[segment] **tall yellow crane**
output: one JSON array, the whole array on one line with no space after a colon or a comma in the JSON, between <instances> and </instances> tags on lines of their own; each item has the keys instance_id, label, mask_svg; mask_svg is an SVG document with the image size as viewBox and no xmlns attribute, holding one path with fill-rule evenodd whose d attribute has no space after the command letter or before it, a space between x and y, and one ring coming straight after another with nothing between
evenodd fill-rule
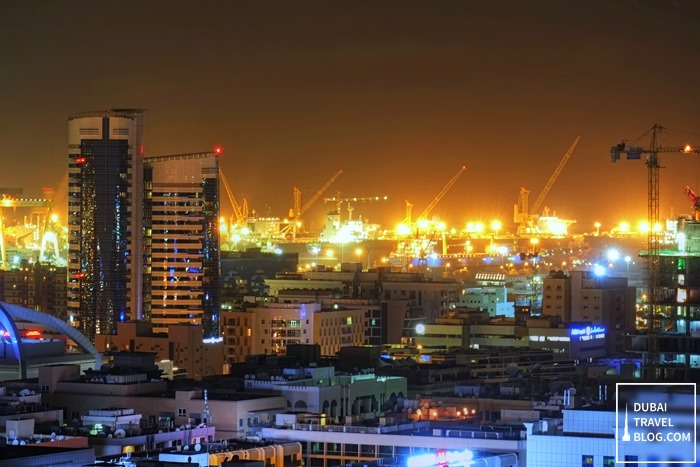
<instances>
[{"instance_id":1,"label":"tall yellow crane","mask_svg":"<svg viewBox=\"0 0 700 467\"><path fill-rule=\"evenodd\" d=\"M463 172L467 170L466 166L462 166L459 170L447 183L431 202L423 211L418 217L417 221L425 220L430 214L434 208L454 184Z\"/></svg>"},{"instance_id":2,"label":"tall yellow crane","mask_svg":"<svg viewBox=\"0 0 700 467\"><path fill-rule=\"evenodd\" d=\"M247 210L247 201L244 200L245 213L244 211L237 202L230 187L226 178L220 166L218 170L219 174L219 178L223 185L233 209L237 225L241 225L245 224L248 215Z\"/></svg>"},{"instance_id":3,"label":"tall yellow crane","mask_svg":"<svg viewBox=\"0 0 700 467\"><path fill-rule=\"evenodd\" d=\"M301 191L296 187L293 188L293 200L294 202L291 217L298 219L313 205L342 173L340 169L336 174L331 177L302 207L301 204Z\"/></svg>"},{"instance_id":4,"label":"tall yellow crane","mask_svg":"<svg viewBox=\"0 0 700 467\"><path fill-rule=\"evenodd\" d=\"M661 153L699 154L700 150L695 149L688 145L680 146L659 146L658 135L665 129L660 125L655 123L641 138L650 135L650 143L648 148L628 145L624 140L611 148L611 160L614 164L625 154L627 160L641 160L645 154L644 162L647 167L648 205L647 264L648 284L647 305L647 318L648 322L646 363L644 361L645 371L648 378L656 380L659 376L659 358L658 337L660 330L660 305L664 298L660 285L660 265L659 242L660 231L658 227L659 223L659 171L660 167L658 156Z\"/></svg>"},{"instance_id":5,"label":"tall yellow crane","mask_svg":"<svg viewBox=\"0 0 700 467\"><path fill-rule=\"evenodd\" d=\"M527 233L537 221L538 215L538 211L575 149L580 139L580 135L574 141L562 158L537 198L530 208L528 205L528 199L530 191L521 187L518 202L514 208L514 221L518 226L517 235L522 235Z\"/></svg>"}]
</instances>

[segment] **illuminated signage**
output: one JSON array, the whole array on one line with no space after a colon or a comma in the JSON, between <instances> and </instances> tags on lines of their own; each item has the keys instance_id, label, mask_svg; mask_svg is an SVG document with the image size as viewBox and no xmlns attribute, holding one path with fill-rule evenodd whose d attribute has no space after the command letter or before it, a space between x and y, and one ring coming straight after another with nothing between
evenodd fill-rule
<instances>
[{"instance_id":1,"label":"illuminated signage","mask_svg":"<svg viewBox=\"0 0 700 467\"><path fill-rule=\"evenodd\" d=\"M430 363L431 361L431 357L430 355L422 354L424 355L420 355L420 362L425 363Z\"/></svg>"},{"instance_id":2,"label":"illuminated signage","mask_svg":"<svg viewBox=\"0 0 700 467\"><path fill-rule=\"evenodd\" d=\"M410 457L407 461L407 467L422 467L443 466L448 465L452 466L465 465L469 465L471 460L473 459L473 453L467 449L462 451L453 451L439 450L433 453L423 454Z\"/></svg>"},{"instance_id":3,"label":"illuminated signage","mask_svg":"<svg viewBox=\"0 0 700 467\"><path fill-rule=\"evenodd\" d=\"M601 335L605 333L605 328L601 326L596 325L592 326L588 326L580 328L576 328L574 327L570 328L570 336L575 337L588 336L597 335Z\"/></svg>"}]
</instances>

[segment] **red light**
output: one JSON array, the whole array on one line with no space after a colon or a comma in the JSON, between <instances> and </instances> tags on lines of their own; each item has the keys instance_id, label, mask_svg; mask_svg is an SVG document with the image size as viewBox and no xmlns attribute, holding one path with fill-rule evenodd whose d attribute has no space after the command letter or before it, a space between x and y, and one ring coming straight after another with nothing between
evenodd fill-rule
<instances>
[{"instance_id":1,"label":"red light","mask_svg":"<svg viewBox=\"0 0 700 467\"><path fill-rule=\"evenodd\" d=\"M83 273L77 273L75 276L76 279L83 279L85 276L85 274Z\"/></svg>"},{"instance_id":2,"label":"red light","mask_svg":"<svg viewBox=\"0 0 700 467\"><path fill-rule=\"evenodd\" d=\"M40 337L42 334L42 332L38 330L27 330L25 334L26 337Z\"/></svg>"},{"instance_id":3,"label":"red light","mask_svg":"<svg viewBox=\"0 0 700 467\"><path fill-rule=\"evenodd\" d=\"M75 162L79 164L87 162L85 157L79 157L75 159Z\"/></svg>"},{"instance_id":4,"label":"red light","mask_svg":"<svg viewBox=\"0 0 700 467\"><path fill-rule=\"evenodd\" d=\"M214 151L217 155L221 154L223 150L221 149L223 148L216 146L218 147L215 147Z\"/></svg>"}]
</instances>

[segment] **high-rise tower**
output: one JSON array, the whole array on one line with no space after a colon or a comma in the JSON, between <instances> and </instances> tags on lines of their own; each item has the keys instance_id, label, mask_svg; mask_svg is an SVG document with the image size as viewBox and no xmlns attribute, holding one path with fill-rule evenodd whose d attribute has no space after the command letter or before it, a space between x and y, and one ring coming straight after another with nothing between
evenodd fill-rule
<instances>
[{"instance_id":1,"label":"high-rise tower","mask_svg":"<svg viewBox=\"0 0 700 467\"><path fill-rule=\"evenodd\" d=\"M67 308L69 320L93 341L95 334L115 333L117 321L133 320L142 318L144 261L143 244L143 111L134 109L114 109L105 111L79 113L68 117L69 198L68 203L69 245L68 298Z\"/></svg>"},{"instance_id":2,"label":"high-rise tower","mask_svg":"<svg viewBox=\"0 0 700 467\"><path fill-rule=\"evenodd\" d=\"M144 183L145 191L144 210L146 226L145 249L146 261L144 270L148 272L144 286L151 296L150 309L145 310L146 318L153 322L154 330L166 332L168 324L187 323L203 326L203 338L216 338L220 336L219 327L220 289L219 216L219 187L218 152L199 153L151 157L144 158Z\"/></svg>"}]
</instances>

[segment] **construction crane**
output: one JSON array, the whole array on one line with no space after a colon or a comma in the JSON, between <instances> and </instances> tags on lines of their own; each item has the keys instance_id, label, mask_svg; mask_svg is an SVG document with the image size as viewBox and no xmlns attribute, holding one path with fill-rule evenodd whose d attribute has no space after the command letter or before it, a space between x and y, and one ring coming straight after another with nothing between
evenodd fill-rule
<instances>
[{"instance_id":1,"label":"construction crane","mask_svg":"<svg viewBox=\"0 0 700 467\"><path fill-rule=\"evenodd\" d=\"M335 174L301 207L301 191L296 187L293 188L293 207L290 214L291 217L298 219L313 205L342 173L341 169Z\"/></svg>"},{"instance_id":2,"label":"construction crane","mask_svg":"<svg viewBox=\"0 0 700 467\"><path fill-rule=\"evenodd\" d=\"M562 158L532 206L528 208L528 199L530 191L521 187L518 202L515 206L514 211L514 222L518 224L517 235L522 235L527 233L537 221L538 215L538 211L575 149L580 139L580 135L574 141Z\"/></svg>"},{"instance_id":3,"label":"construction crane","mask_svg":"<svg viewBox=\"0 0 700 467\"><path fill-rule=\"evenodd\" d=\"M628 145L624 140L611 148L611 160L614 164L624 154L627 160L641 160L645 154L645 164L648 169L647 179L648 193L648 223L647 244L648 304L647 359L645 363L647 375L650 379L656 379L658 375L659 354L658 343L660 321L657 323L660 312L660 303L663 298L660 286L659 221L659 171L660 167L658 157L659 153L669 153L698 154L700 151L688 145L682 146L659 146L658 135L664 129L660 124L656 124L640 138L650 135L650 143L648 148Z\"/></svg>"},{"instance_id":4,"label":"construction crane","mask_svg":"<svg viewBox=\"0 0 700 467\"><path fill-rule=\"evenodd\" d=\"M235 218L238 225L243 225L247 220L248 215L247 210L247 201L244 200L244 205L246 212L240 207L236 200L225 176L220 166L218 170L220 180L223 185L233 209Z\"/></svg>"},{"instance_id":5,"label":"construction crane","mask_svg":"<svg viewBox=\"0 0 700 467\"><path fill-rule=\"evenodd\" d=\"M385 195L381 196L353 197L342 198L338 196L324 198L324 202L336 202L336 212L340 217L341 208L343 203L346 203L346 208L348 212L348 220L352 220L352 214L354 210L354 203L361 202L368 202L383 201L388 200L388 196Z\"/></svg>"},{"instance_id":6,"label":"construction crane","mask_svg":"<svg viewBox=\"0 0 700 467\"><path fill-rule=\"evenodd\" d=\"M467 169L466 166L462 166L459 170L448 182L428 206L424 209L422 213L418 216L417 221L425 220L430 214L434 208L449 190L454 184L461 175Z\"/></svg>"}]
</instances>

